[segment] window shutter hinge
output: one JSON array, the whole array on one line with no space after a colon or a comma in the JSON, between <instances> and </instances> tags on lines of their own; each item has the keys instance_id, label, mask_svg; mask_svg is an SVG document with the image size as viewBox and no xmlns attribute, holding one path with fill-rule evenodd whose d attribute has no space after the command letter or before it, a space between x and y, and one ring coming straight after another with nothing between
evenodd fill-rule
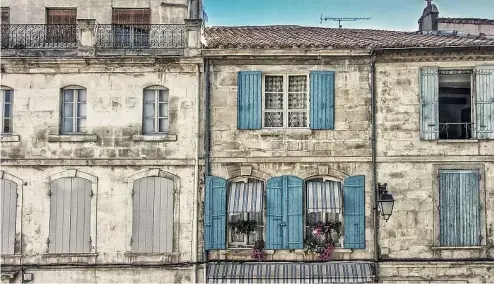
<instances>
[{"instance_id":1,"label":"window shutter hinge","mask_svg":"<svg viewBox=\"0 0 494 284\"><path fill-rule=\"evenodd\" d=\"M92 242L92 238L90 236L89 241L90 245Z\"/></svg>"},{"instance_id":2,"label":"window shutter hinge","mask_svg":"<svg viewBox=\"0 0 494 284\"><path fill-rule=\"evenodd\" d=\"M50 239L48 237L46 242L49 246L50 242Z\"/></svg>"},{"instance_id":3,"label":"window shutter hinge","mask_svg":"<svg viewBox=\"0 0 494 284\"><path fill-rule=\"evenodd\" d=\"M133 242L133 238L131 236L130 240L130 244L134 243Z\"/></svg>"},{"instance_id":4,"label":"window shutter hinge","mask_svg":"<svg viewBox=\"0 0 494 284\"><path fill-rule=\"evenodd\" d=\"M52 196L52 191L50 190L48 190L48 196Z\"/></svg>"},{"instance_id":5,"label":"window shutter hinge","mask_svg":"<svg viewBox=\"0 0 494 284\"><path fill-rule=\"evenodd\" d=\"M16 200L19 196L19 193L17 191L16 194Z\"/></svg>"},{"instance_id":6,"label":"window shutter hinge","mask_svg":"<svg viewBox=\"0 0 494 284\"><path fill-rule=\"evenodd\" d=\"M90 195L92 198L94 195L94 194L93 190L91 190Z\"/></svg>"},{"instance_id":7,"label":"window shutter hinge","mask_svg":"<svg viewBox=\"0 0 494 284\"><path fill-rule=\"evenodd\" d=\"M479 180L483 179L482 178L482 175L480 173L479 175Z\"/></svg>"},{"instance_id":8,"label":"window shutter hinge","mask_svg":"<svg viewBox=\"0 0 494 284\"><path fill-rule=\"evenodd\" d=\"M134 189L132 189L131 194L133 197L135 192Z\"/></svg>"}]
</instances>

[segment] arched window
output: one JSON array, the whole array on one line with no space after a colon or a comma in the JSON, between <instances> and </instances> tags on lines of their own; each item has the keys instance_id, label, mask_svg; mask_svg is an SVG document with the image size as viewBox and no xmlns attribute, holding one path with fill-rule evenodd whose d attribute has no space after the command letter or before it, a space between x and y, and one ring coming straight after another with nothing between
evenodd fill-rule
<instances>
[{"instance_id":1,"label":"arched window","mask_svg":"<svg viewBox=\"0 0 494 284\"><path fill-rule=\"evenodd\" d=\"M17 189L18 185L13 181L8 179L2 178L1 180L1 191L0 191L2 211L1 218L1 228L2 232L1 243L1 254L4 255L14 254L17 216Z\"/></svg>"},{"instance_id":2,"label":"arched window","mask_svg":"<svg viewBox=\"0 0 494 284\"><path fill-rule=\"evenodd\" d=\"M132 230L132 252L137 253L169 253L173 252L174 204L174 183L172 179L162 177L153 176L149 177L145 177L135 180L133 186L133 207Z\"/></svg>"},{"instance_id":3,"label":"arched window","mask_svg":"<svg viewBox=\"0 0 494 284\"><path fill-rule=\"evenodd\" d=\"M153 86L144 89L143 119L143 134L164 134L168 133L169 127L169 93L168 89L160 86Z\"/></svg>"},{"instance_id":4,"label":"arched window","mask_svg":"<svg viewBox=\"0 0 494 284\"><path fill-rule=\"evenodd\" d=\"M341 182L324 178L318 178L306 181L305 209L306 215L305 219L306 227L306 240L311 239L319 243L323 243L332 240L335 246L341 246L341 240L343 233L343 206L342 189ZM335 229L338 225L340 229ZM328 228L333 228L328 230Z\"/></svg>"},{"instance_id":5,"label":"arched window","mask_svg":"<svg viewBox=\"0 0 494 284\"><path fill-rule=\"evenodd\" d=\"M13 97L14 91L10 88L2 85L1 90L1 117L1 123L0 134L13 134L13 123L12 119L13 115Z\"/></svg>"},{"instance_id":6,"label":"arched window","mask_svg":"<svg viewBox=\"0 0 494 284\"><path fill-rule=\"evenodd\" d=\"M230 247L243 247L254 246L257 240L263 240L264 228L264 182L256 179L248 178L243 179L235 179L229 183L227 197L227 211L228 243Z\"/></svg>"},{"instance_id":7,"label":"arched window","mask_svg":"<svg viewBox=\"0 0 494 284\"><path fill-rule=\"evenodd\" d=\"M49 233L49 241L48 245L50 253L89 253L91 250L91 235L90 231L91 225L91 207L92 183L90 180L78 177L64 177L50 181L50 210Z\"/></svg>"},{"instance_id":8,"label":"arched window","mask_svg":"<svg viewBox=\"0 0 494 284\"><path fill-rule=\"evenodd\" d=\"M86 117L87 93L85 88L78 86L70 86L62 89L61 110L60 134L77 134L86 132Z\"/></svg>"}]
</instances>

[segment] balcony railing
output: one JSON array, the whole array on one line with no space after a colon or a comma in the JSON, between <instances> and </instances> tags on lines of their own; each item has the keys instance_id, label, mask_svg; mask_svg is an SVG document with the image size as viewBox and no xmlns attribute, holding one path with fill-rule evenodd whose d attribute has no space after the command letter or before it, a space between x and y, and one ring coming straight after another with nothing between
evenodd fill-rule
<instances>
[{"instance_id":1,"label":"balcony railing","mask_svg":"<svg viewBox=\"0 0 494 284\"><path fill-rule=\"evenodd\" d=\"M77 25L63 25L41 24L1 24L1 47L5 49L68 49L77 47L78 39Z\"/></svg>"},{"instance_id":2,"label":"balcony railing","mask_svg":"<svg viewBox=\"0 0 494 284\"><path fill-rule=\"evenodd\" d=\"M175 24L158 24L154 25L98 25L96 33L96 48L110 48L135 49L158 48L184 48L186 45L186 34L185 25Z\"/></svg>"}]
</instances>

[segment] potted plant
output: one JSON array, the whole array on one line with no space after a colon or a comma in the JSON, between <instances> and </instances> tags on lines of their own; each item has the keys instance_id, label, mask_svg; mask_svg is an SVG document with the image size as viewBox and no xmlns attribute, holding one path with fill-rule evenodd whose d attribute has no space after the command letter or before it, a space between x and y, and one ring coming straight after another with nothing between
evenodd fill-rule
<instances>
[{"instance_id":1,"label":"potted plant","mask_svg":"<svg viewBox=\"0 0 494 284\"><path fill-rule=\"evenodd\" d=\"M258 260L259 261L264 260L266 257L266 253L264 250L265 246L265 242L262 240L257 240L255 243L254 248L253 248L251 253L251 257Z\"/></svg>"},{"instance_id":2,"label":"potted plant","mask_svg":"<svg viewBox=\"0 0 494 284\"><path fill-rule=\"evenodd\" d=\"M247 243L248 242L250 234L256 229L257 223L256 221L252 220L236 220L238 221L233 221L228 224L234 231L234 232L238 234L238 233L246 235L247 239Z\"/></svg>"},{"instance_id":3,"label":"potted plant","mask_svg":"<svg viewBox=\"0 0 494 284\"><path fill-rule=\"evenodd\" d=\"M335 241L337 241L333 239L334 234L336 234L337 238L341 237L341 222L337 221L333 221L323 222L320 221L315 223L309 224L310 229L308 234L306 235L304 244L305 244L306 253L307 252L315 253L319 254L319 260L326 261L331 261L335 247Z\"/></svg>"}]
</instances>

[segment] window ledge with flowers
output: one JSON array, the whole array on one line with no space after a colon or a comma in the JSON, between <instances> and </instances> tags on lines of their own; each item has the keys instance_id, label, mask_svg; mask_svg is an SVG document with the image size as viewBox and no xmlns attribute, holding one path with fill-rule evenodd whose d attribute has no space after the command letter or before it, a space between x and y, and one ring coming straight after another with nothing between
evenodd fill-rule
<instances>
[{"instance_id":1,"label":"window ledge with flowers","mask_svg":"<svg viewBox=\"0 0 494 284\"><path fill-rule=\"evenodd\" d=\"M336 249L336 245L337 241L341 238L342 232L342 223L339 221L331 221L323 222L319 221L311 224L309 224L307 233L305 237L304 244L306 254L319 254L318 260L324 261L328 261L332 260Z\"/></svg>"}]
</instances>

